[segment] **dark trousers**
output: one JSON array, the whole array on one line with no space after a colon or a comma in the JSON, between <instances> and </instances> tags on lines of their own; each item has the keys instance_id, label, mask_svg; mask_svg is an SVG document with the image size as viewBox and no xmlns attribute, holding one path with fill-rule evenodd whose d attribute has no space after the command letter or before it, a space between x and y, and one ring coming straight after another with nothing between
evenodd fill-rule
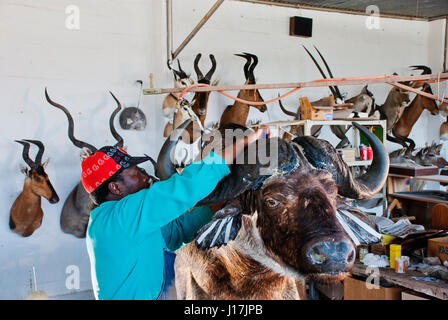
<instances>
[{"instance_id":1,"label":"dark trousers","mask_svg":"<svg viewBox=\"0 0 448 320\"><path fill-rule=\"evenodd\" d=\"M175 284L175 277L174 264L176 256L175 254L164 249L164 278L161 292L156 300L176 300L177 298Z\"/></svg>"}]
</instances>

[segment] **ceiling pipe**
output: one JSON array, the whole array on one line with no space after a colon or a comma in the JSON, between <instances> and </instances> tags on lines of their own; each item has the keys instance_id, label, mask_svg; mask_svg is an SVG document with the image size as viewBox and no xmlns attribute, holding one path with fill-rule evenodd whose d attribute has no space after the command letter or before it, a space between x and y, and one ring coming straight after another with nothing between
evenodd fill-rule
<instances>
[{"instance_id":1,"label":"ceiling pipe","mask_svg":"<svg viewBox=\"0 0 448 320\"><path fill-rule=\"evenodd\" d=\"M166 0L166 4L167 30L167 61L168 65L171 65L172 61L173 61L172 56L173 41L172 30L172 0Z\"/></svg>"},{"instance_id":2,"label":"ceiling pipe","mask_svg":"<svg viewBox=\"0 0 448 320\"><path fill-rule=\"evenodd\" d=\"M246 2L265 5L279 6L282 7L288 7L298 9L313 10L318 11L339 13L355 15L359 15L368 16L367 12L348 9L332 8L323 6L306 4L298 3L288 3L280 1L270 0L233 0L236 1ZM381 18L385 18L398 19L418 21L429 21L429 18L412 16L403 15L395 14L390 14L380 13L379 16Z\"/></svg>"},{"instance_id":3,"label":"ceiling pipe","mask_svg":"<svg viewBox=\"0 0 448 320\"><path fill-rule=\"evenodd\" d=\"M443 69L441 69L445 72L447 69L447 56L448 38L448 17L446 18L445 19L445 31L444 48L444 54Z\"/></svg>"}]
</instances>

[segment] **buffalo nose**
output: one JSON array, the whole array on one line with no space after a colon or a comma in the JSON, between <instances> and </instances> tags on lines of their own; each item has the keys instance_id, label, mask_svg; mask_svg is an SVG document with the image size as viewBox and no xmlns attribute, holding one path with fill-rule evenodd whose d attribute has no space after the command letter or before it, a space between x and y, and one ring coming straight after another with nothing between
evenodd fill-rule
<instances>
[{"instance_id":1,"label":"buffalo nose","mask_svg":"<svg viewBox=\"0 0 448 320\"><path fill-rule=\"evenodd\" d=\"M355 259L355 249L352 243L346 240L334 241L328 240L330 241L324 241L318 242L309 247L306 252L306 256L310 264L312 265L316 272L321 273L333 274L350 271Z\"/></svg>"}]
</instances>

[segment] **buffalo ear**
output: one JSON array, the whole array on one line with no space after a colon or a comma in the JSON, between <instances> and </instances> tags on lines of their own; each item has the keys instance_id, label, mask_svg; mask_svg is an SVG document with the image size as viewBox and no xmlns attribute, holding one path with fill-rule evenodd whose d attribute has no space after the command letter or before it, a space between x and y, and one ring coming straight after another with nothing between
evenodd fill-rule
<instances>
[{"instance_id":1,"label":"buffalo ear","mask_svg":"<svg viewBox=\"0 0 448 320\"><path fill-rule=\"evenodd\" d=\"M210 222L204 226L196 233L195 244L197 248L203 250L215 247L219 247L226 244L230 241L235 239L241 227L241 219L242 211L240 206L235 200L231 200L220 210L216 212Z\"/></svg>"}]
</instances>

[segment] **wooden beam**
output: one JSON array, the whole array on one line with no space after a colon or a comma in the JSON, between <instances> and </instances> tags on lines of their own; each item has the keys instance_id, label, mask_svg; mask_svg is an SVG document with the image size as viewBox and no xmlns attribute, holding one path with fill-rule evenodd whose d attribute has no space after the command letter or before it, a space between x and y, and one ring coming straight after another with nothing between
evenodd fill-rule
<instances>
[{"instance_id":1,"label":"wooden beam","mask_svg":"<svg viewBox=\"0 0 448 320\"><path fill-rule=\"evenodd\" d=\"M327 79L304 82L269 84L236 85L211 86L190 88L189 92L229 91L234 91L256 89L278 89L316 87L359 85L393 83L409 81L427 81L448 79L448 72L446 73L411 76L394 76L396 75L386 76L358 77L352 78ZM142 93L146 95L157 94L178 93L183 91L184 88L152 88L148 89L144 89Z\"/></svg>"},{"instance_id":2,"label":"wooden beam","mask_svg":"<svg viewBox=\"0 0 448 320\"><path fill-rule=\"evenodd\" d=\"M217 0L215 4L212 7L204 16L198 24L181 44L174 52L172 55L171 60L173 61L180 53L184 48L198 32L202 27L209 19L224 1L225 0Z\"/></svg>"},{"instance_id":3,"label":"wooden beam","mask_svg":"<svg viewBox=\"0 0 448 320\"><path fill-rule=\"evenodd\" d=\"M434 95L411 87L397 82L386 82L389 84L400 88L426 97L431 99L439 101L444 103L448 103L448 99L446 99L443 97L438 97Z\"/></svg>"}]
</instances>

